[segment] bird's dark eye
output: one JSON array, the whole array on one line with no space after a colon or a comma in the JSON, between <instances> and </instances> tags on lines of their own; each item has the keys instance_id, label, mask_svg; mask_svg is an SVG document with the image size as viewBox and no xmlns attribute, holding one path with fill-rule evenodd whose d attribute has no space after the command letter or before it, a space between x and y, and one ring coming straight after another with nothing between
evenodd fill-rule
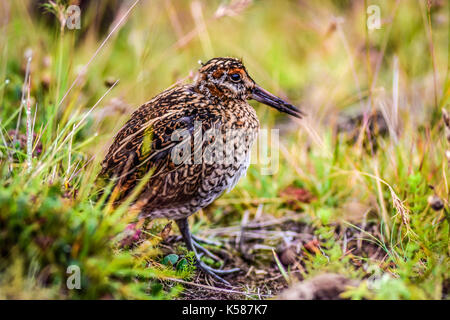
<instances>
[{"instance_id":1,"label":"bird's dark eye","mask_svg":"<svg viewBox=\"0 0 450 320\"><path fill-rule=\"evenodd\" d=\"M237 82L241 80L241 77L239 73L235 73L230 75L230 79L235 82Z\"/></svg>"}]
</instances>

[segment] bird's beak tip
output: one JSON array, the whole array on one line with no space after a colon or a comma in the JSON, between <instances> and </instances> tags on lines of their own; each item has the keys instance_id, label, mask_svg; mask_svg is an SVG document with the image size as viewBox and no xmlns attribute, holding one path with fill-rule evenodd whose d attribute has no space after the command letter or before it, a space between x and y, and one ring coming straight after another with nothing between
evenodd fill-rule
<instances>
[{"instance_id":1,"label":"bird's beak tip","mask_svg":"<svg viewBox=\"0 0 450 320\"><path fill-rule=\"evenodd\" d=\"M306 114L302 111L296 107L280 98L274 95L262 88L256 85L252 92L251 98L261 103L265 104L274 108L281 112L286 113L297 118L302 119Z\"/></svg>"}]
</instances>

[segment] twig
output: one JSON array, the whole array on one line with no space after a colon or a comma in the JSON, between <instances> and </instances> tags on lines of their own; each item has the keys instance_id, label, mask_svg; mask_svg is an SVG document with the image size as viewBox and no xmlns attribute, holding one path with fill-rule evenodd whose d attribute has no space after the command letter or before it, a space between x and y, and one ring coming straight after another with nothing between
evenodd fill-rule
<instances>
[{"instance_id":1,"label":"twig","mask_svg":"<svg viewBox=\"0 0 450 320\"><path fill-rule=\"evenodd\" d=\"M189 285L199 287L208 290L221 292L229 294L238 294L248 296L256 295L256 293L248 293L235 290L219 288L217 287L200 284L192 282L185 281L180 279L173 278L167 277L169 278L165 278L165 280L168 280L181 283L187 285ZM260 296L267 297L272 297L272 295L269 295L259 294Z\"/></svg>"},{"instance_id":2,"label":"twig","mask_svg":"<svg viewBox=\"0 0 450 320\"><path fill-rule=\"evenodd\" d=\"M313 235L304 233L299 233L292 231L285 231L263 230L247 230L245 235L247 239L268 239L266 240L282 239L288 237L293 237L306 239L310 239ZM237 236L240 232L240 227L225 227L224 228L220 228L209 230L210 234L222 235L233 236Z\"/></svg>"}]
</instances>

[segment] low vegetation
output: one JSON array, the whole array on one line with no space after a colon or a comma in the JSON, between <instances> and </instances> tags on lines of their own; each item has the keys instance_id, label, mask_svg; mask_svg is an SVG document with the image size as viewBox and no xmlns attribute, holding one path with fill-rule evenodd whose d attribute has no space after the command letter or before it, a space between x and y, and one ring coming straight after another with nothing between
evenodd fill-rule
<instances>
[{"instance_id":1,"label":"low vegetation","mask_svg":"<svg viewBox=\"0 0 450 320\"><path fill-rule=\"evenodd\" d=\"M67 29L66 1L2 1L0 13L0 299L167 299L215 298L264 299L276 297L288 287L297 288L300 281L310 281L324 274L339 274L352 283L332 298L370 299L448 299L450 282L449 201L450 122L445 112L450 102L449 54L450 8L448 1L276 1L140 1L106 2L81 8L81 29ZM174 225L165 220L154 220L143 226L134 226L136 213L128 208L133 198L116 209L99 195L94 181L112 137L135 108L174 83L191 81L199 60L205 61L214 56L241 57L256 82L303 108L308 116L299 122L253 102L263 129L279 129L279 145L271 144L272 174L263 174L269 165L256 161L235 189L189 219L194 234L205 239L215 258L204 256L205 261L216 267L240 267L243 271L226 277L233 289L214 283L195 270L192 253L187 252ZM367 28L367 6L376 5L380 10L380 29ZM78 267L80 272L79 286L72 276Z\"/></svg>"}]
</instances>

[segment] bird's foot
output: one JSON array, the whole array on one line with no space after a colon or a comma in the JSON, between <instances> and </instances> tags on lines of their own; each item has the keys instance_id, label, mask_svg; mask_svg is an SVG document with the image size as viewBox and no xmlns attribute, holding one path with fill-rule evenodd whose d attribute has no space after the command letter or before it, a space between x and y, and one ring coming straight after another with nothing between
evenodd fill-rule
<instances>
[{"instance_id":1,"label":"bird's foot","mask_svg":"<svg viewBox=\"0 0 450 320\"><path fill-rule=\"evenodd\" d=\"M212 253L208 250L197 243L199 241L206 242L197 238L194 240L189 230L189 227L187 221L187 217L182 219L176 220L177 225L189 251L193 251L195 255L197 268L201 269L205 273L209 275L215 279L231 287L231 284L218 275L222 275L232 273L240 270L239 268L235 268L226 270L215 269L207 265L200 259L202 254L198 254L196 248L197 248L204 253L210 257L216 260L222 261L221 259Z\"/></svg>"},{"instance_id":2,"label":"bird's foot","mask_svg":"<svg viewBox=\"0 0 450 320\"><path fill-rule=\"evenodd\" d=\"M213 245L219 247L223 247L223 243L216 241L208 239L206 239L199 237L195 235L191 235L192 240L193 240L198 243L202 243L210 245Z\"/></svg>"},{"instance_id":3,"label":"bird's foot","mask_svg":"<svg viewBox=\"0 0 450 320\"><path fill-rule=\"evenodd\" d=\"M221 277L220 278L219 274L223 275L235 272L240 271L240 268L235 268L226 270L216 269L213 268L209 266L202 261L201 261L199 257L198 256L196 266L202 270L205 273L213 277L214 279L219 281L229 286L231 286L231 284L227 281Z\"/></svg>"},{"instance_id":4,"label":"bird's foot","mask_svg":"<svg viewBox=\"0 0 450 320\"><path fill-rule=\"evenodd\" d=\"M196 258L197 260L197 267L201 269L205 273L211 276L215 279L229 286L232 285L221 277L220 278L219 274L223 275L228 274L239 271L241 270L239 268L235 268L226 270L216 269L212 268L202 261L200 259L203 253L214 260L216 261L223 262L223 260L219 257L204 247L199 244L198 241L204 242L205 243L209 243L200 239L196 237L196 240L192 239L192 243L195 248L202 253L197 254ZM216 245L215 243L211 243L212 244Z\"/></svg>"},{"instance_id":5,"label":"bird's foot","mask_svg":"<svg viewBox=\"0 0 450 320\"><path fill-rule=\"evenodd\" d=\"M222 262L223 260L219 257L213 253L209 250L204 247L197 242L199 240L194 240L194 238L192 238L192 243L196 249L197 249L216 261L218 261Z\"/></svg>"},{"instance_id":6,"label":"bird's foot","mask_svg":"<svg viewBox=\"0 0 450 320\"><path fill-rule=\"evenodd\" d=\"M231 284L227 281L218 275L220 274L224 275L239 271L239 268L235 268L226 270L216 269L212 268L202 261L200 259L202 254L201 253L197 255L197 267L207 274L211 276L215 279L231 287ZM198 243L201 242L212 245L216 245L218 243L207 240L199 238L195 236L192 236L192 243L197 250L202 252L209 257L216 261L224 262L220 257L219 257Z\"/></svg>"}]
</instances>

